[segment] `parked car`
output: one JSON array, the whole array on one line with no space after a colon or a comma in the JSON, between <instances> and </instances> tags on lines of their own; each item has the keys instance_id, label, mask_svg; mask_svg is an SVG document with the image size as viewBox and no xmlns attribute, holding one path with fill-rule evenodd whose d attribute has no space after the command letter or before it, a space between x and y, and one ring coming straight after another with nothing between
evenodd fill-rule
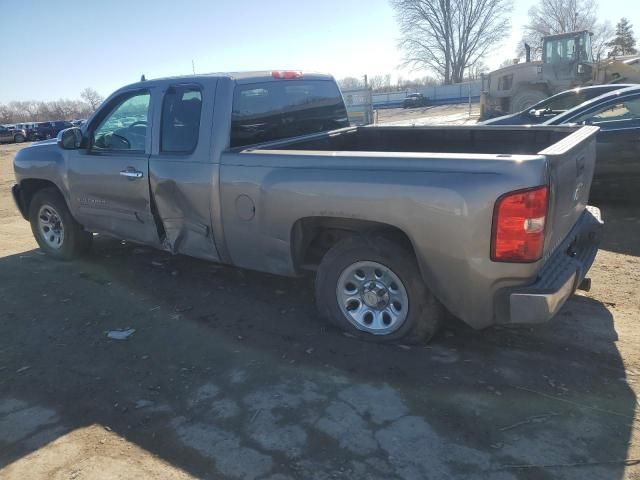
<instances>
[{"instance_id":1,"label":"parked car","mask_svg":"<svg viewBox=\"0 0 640 480\"><path fill-rule=\"evenodd\" d=\"M34 134L34 137L38 139L46 139L55 138L59 132L65 129L73 126L71 122L65 121L54 121L52 122L42 122L38 124Z\"/></svg>"},{"instance_id":2,"label":"parked car","mask_svg":"<svg viewBox=\"0 0 640 480\"><path fill-rule=\"evenodd\" d=\"M33 122L31 123L25 123L17 124L16 126L21 129L25 132L25 136L27 140L34 140L35 138L35 134L37 127L38 123Z\"/></svg>"},{"instance_id":3,"label":"parked car","mask_svg":"<svg viewBox=\"0 0 640 480\"><path fill-rule=\"evenodd\" d=\"M402 108L406 109L409 108L415 108L429 105L428 104L428 98L419 93L412 93L407 95L402 104Z\"/></svg>"},{"instance_id":4,"label":"parked car","mask_svg":"<svg viewBox=\"0 0 640 480\"><path fill-rule=\"evenodd\" d=\"M83 125L86 121L86 119L75 119L70 122L72 125L78 127Z\"/></svg>"},{"instance_id":5,"label":"parked car","mask_svg":"<svg viewBox=\"0 0 640 480\"><path fill-rule=\"evenodd\" d=\"M606 93L627 88L634 85L628 84L606 84L576 88L559 93L548 98L524 110L519 112L490 119L481 123L485 125L515 125L540 124L585 102Z\"/></svg>"},{"instance_id":6,"label":"parked car","mask_svg":"<svg viewBox=\"0 0 640 480\"><path fill-rule=\"evenodd\" d=\"M4 126L0 126L0 143L7 143L11 142L20 143L26 141L26 134L24 130L13 127L14 128L8 128Z\"/></svg>"},{"instance_id":7,"label":"parked car","mask_svg":"<svg viewBox=\"0 0 640 480\"><path fill-rule=\"evenodd\" d=\"M640 189L640 84L599 96L545 122L546 125L561 125L568 124L591 125L599 127L596 146L597 156L592 192L593 199L600 201L621 200L628 202L639 203L638 193Z\"/></svg>"},{"instance_id":8,"label":"parked car","mask_svg":"<svg viewBox=\"0 0 640 480\"><path fill-rule=\"evenodd\" d=\"M113 93L83 127L66 129L57 139L19 150L13 161L17 182L11 191L21 213L29 221L41 250L54 257L68 260L90 247L94 231L169 251L278 275L296 276L307 270L316 270L316 305L327 320L359 337L384 342L418 342L432 337L447 310L477 329L495 324L544 322L552 318L585 277L596 255L601 227L598 210L586 206L595 160L596 127L372 126L348 127L347 111L333 76L286 71L205 75L149 80L127 86Z\"/></svg>"}]
</instances>

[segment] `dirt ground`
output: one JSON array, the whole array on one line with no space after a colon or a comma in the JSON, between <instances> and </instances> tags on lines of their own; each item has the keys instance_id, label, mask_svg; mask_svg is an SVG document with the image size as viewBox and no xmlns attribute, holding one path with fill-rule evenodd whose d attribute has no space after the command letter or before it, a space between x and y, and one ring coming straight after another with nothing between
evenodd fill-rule
<instances>
[{"instance_id":1,"label":"dirt ground","mask_svg":"<svg viewBox=\"0 0 640 480\"><path fill-rule=\"evenodd\" d=\"M11 161L17 145L0 146L0 479L119 479L124 478L351 479L640 479L640 424L636 420L636 400L640 382L640 213L638 209L601 205L606 223L604 243L591 272L592 292L574 296L551 323L534 328L494 328L478 332L450 323L429 345L417 347L383 346L360 342L326 326L315 314L311 279L284 279L168 254L107 238L97 238L89 257L68 264L54 261L38 252L28 224L15 211L9 190L13 182ZM134 327L135 333L126 341L109 340L106 331Z\"/></svg>"},{"instance_id":2,"label":"dirt ground","mask_svg":"<svg viewBox=\"0 0 640 480\"><path fill-rule=\"evenodd\" d=\"M383 123L389 125L405 125L409 124L422 125L434 125L443 124L458 125L473 124L478 121L480 114L480 107L479 103L472 103L470 109L469 104L447 105L439 105L408 109L397 108L393 109L382 109L378 110L378 123Z\"/></svg>"}]
</instances>

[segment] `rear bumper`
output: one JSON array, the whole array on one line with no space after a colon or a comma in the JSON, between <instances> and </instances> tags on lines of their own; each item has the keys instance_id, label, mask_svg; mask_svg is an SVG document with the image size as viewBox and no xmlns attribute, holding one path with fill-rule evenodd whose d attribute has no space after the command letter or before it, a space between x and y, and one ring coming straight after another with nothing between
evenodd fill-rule
<instances>
[{"instance_id":1,"label":"rear bumper","mask_svg":"<svg viewBox=\"0 0 640 480\"><path fill-rule=\"evenodd\" d=\"M12 188L12 195L17 208L21 214L26 221L28 218L26 210L26 205L23 194L22 195L22 190L18 184L15 184Z\"/></svg>"},{"instance_id":2,"label":"rear bumper","mask_svg":"<svg viewBox=\"0 0 640 480\"><path fill-rule=\"evenodd\" d=\"M588 206L585 211L568 236L545 263L538 275L537 279L533 284L523 287L511 287L501 292L501 296L508 304L508 318L506 323L524 323L528 324L545 322L551 319L559 310L565 302L575 291L585 277L593 262L597 253L603 223L598 208Z\"/></svg>"}]
</instances>

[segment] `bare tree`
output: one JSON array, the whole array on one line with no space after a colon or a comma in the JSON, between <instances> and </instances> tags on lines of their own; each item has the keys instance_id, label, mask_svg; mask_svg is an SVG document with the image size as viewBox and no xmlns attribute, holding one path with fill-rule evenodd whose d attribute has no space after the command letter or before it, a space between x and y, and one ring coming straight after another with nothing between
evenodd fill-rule
<instances>
[{"instance_id":1,"label":"bare tree","mask_svg":"<svg viewBox=\"0 0 640 480\"><path fill-rule=\"evenodd\" d=\"M362 88L364 85L363 81L355 77L346 77L338 81L339 86L342 90L346 90Z\"/></svg>"},{"instance_id":2,"label":"bare tree","mask_svg":"<svg viewBox=\"0 0 640 480\"><path fill-rule=\"evenodd\" d=\"M47 102L39 101L13 101L6 104L0 104L0 123L17 123L34 122L58 120L69 120L88 117L94 111L88 103L80 100L59 99L59 100Z\"/></svg>"},{"instance_id":3,"label":"bare tree","mask_svg":"<svg viewBox=\"0 0 640 480\"><path fill-rule=\"evenodd\" d=\"M540 58L542 53L542 45L541 38L545 36L566 33L576 31L587 30L593 33L592 46L594 57L603 56L607 42L613 33L613 28L609 22L598 23L596 0L539 0L539 4L532 6L529 10L529 22L524 28L523 43L518 54L523 55L525 42L531 46L534 58Z\"/></svg>"},{"instance_id":4,"label":"bare tree","mask_svg":"<svg viewBox=\"0 0 640 480\"><path fill-rule=\"evenodd\" d=\"M402 35L400 45L405 53L404 66L432 71L442 78L445 84L462 82L467 69L485 57L490 48L503 40L510 27L508 15L512 7L512 0L390 0L396 12Z\"/></svg>"},{"instance_id":5,"label":"bare tree","mask_svg":"<svg viewBox=\"0 0 640 480\"><path fill-rule=\"evenodd\" d=\"M469 66L467 75L466 79L471 81L481 79L482 75L489 72L489 67L485 64L483 60L479 60L474 64Z\"/></svg>"},{"instance_id":6,"label":"bare tree","mask_svg":"<svg viewBox=\"0 0 640 480\"><path fill-rule=\"evenodd\" d=\"M87 87L80 93L80 97L87 102L94 112L100 104L104 101L104 98L95 90L91 88Z\"/></svg>"},{"instance_id":7,"label":"bare tree","mask_svg":"<svg viewBox=\"0 0 640 480\"><path fill-rule=\"evenodd\" d=\"M604 22L596 23L591 30L593 34L592 39L592 48L593 56L596 60L607 57L607 54L611 49L610 43L611 39L614 35L615 30L611 22L605 20Z\"/></svg>"},{"instance_id":8,"label":"bare tree","mask_svg":"<svg viewBox=\"0 0 640 480\"><path fill-rule=\"evenodd\" d=\"M374 75L369 78L368 82L373 91L381 91L389 88L391 84L391 74L385 75Z\"/></svg>"}]
</instances>

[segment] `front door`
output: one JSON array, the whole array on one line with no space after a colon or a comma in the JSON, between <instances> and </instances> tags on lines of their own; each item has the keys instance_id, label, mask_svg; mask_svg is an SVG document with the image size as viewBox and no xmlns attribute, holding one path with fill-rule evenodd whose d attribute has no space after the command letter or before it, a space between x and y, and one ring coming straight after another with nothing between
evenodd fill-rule
<instances>
[{"instance_id":1,"label":"front door","mask_svg":"<svg viewBox=\"0 0 640 480\"><path fill-rule=\"evenodd\" d=\"M151 210L149 187L149 172L148 165L150 153L151 118L150 111L152 93L148 90L138 90L124 93L110 101L93 120L86 133L89 139L88 149L70 151L68 172L71 208L75 218L89 230L112 235L121 238L151 244L158 244L157 230Z\"/></svg>"}]
</instances>

